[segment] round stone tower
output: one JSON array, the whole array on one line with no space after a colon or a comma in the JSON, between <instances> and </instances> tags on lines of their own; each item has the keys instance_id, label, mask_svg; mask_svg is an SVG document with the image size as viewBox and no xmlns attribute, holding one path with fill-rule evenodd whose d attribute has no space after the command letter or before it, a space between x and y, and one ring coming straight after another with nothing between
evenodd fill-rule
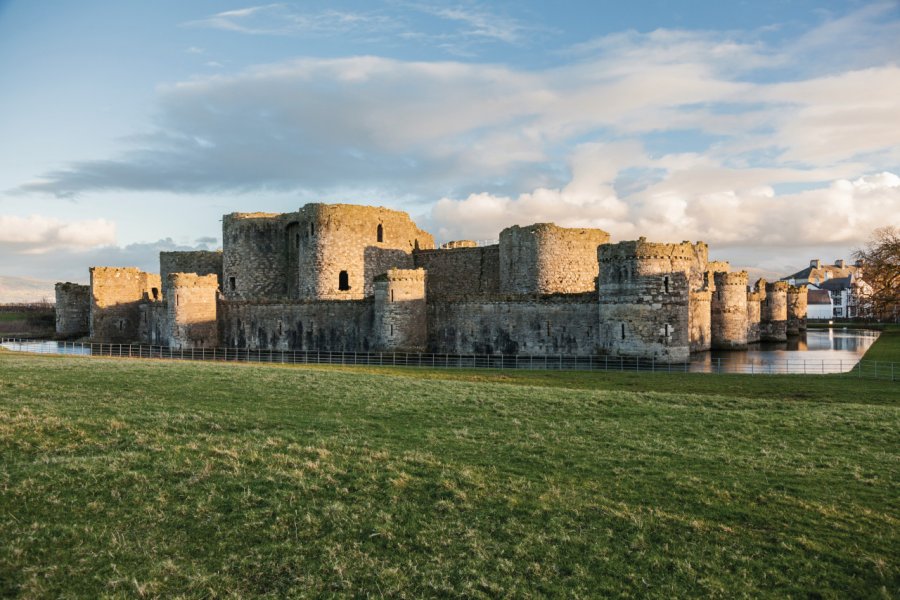
<instances>
[{"instance_id":1,"label":"round stone tower","mask_svg":"<svg viewBox=\"0 0 900 600\"><path fill-rule=\"evenodd\" d=\"M787 321L788 317L787 294L789 286L788 282L778 281L765 284L766 296L762 303L760 332L762 341L771 341L782 342L787 340Z\"/></svg>"},{"instance_id":2,"label":"round stone tower","mask_svg":"<svg viewBox=\"0 0 900 600\"><path fill-rule=\"evenodd\" d=\"M747 288L748 274L744 271L739 272L714 272L715 291L711 301L711 332L713 349L745 349L747 345L748 323Z\"/></svg>"},{"instance_id":3,"label":"round stone tower","mask_svg":"<svg viewBox=\"0 0 900 600\"><path fill-rule=\"evenodd\" d=\"M791 336L799 334L807 329L806 318L807 320L807 304L808 288L804 285L799 286L789 286L787 293L787 309L788 313L787 326L787 335Z\"/></svg>"},{"instance_id":4,"label":"round stone tower","mask_svg":"<svg viewBox=\"0 0 900 600\"><path fill-rule=\"evenodd\" d=\"M586 293L595 291L598 272L598 246L608 243L610 237L608 233L599 229L579 228L563 228L550 223L539 223L524 227L513 226L503 230L500 234L499 244L500 266L500 290L503 295L540 295Z\"/></svg>"},{"instance_id":5,"label":"round stone tower","mask_svg":"<svg viewBox=\"0 0 900 600\"><path fill-rule=\"evenodd\" d=\"M427 326L425 280L425 269L391 269L374 279L374 295L375 346L379 351L424 351L427 344Z\"/></svg>"},{"instance_id":6,"label":"round stone tower","mask_svg":"<svg viewBox=\"0 0 900 600\"><path fill-rule=\"evenodd\" d=\"M341 204L315 204L305 205L299 212L297 238L299 242L299 298L305 300L349 300L370 297L374 292L373 279L391 269L404 269L413 267L412 252L418 249L434 249L433 237L416 226L407 213L379 207Z\"/></svg>"},{"instance_id":7,"label":"round stone tower","mask_svg":"<svg viewBox=\"0 0 900 600\"><path fill-rule=\"evenodd\" d=\"M644 237L638 240L602 245L598 249L599 277L599 328L598 343L601 349L611 355L650 358L671 362L688 361L691 345L690 288L692 266L696 259L695 246L687 242L680 244L648 243Z\"/></svg>"}]
</instances>

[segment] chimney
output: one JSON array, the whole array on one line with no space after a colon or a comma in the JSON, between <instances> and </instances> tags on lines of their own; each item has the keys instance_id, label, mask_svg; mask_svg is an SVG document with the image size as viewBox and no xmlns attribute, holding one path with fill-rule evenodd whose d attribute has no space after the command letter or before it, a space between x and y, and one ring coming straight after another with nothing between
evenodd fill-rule
<instances>
[{"instance_id":1,"label":"chimney","mask_svg":"<svg viewBox=\"0 0 900 600\"><path fill-rule=\"evenodd\" d=\"M839 259L834 261L834 263L836 267L843 269L845 266L845 262L843 259Z\"/></svg>"},{"instance_id":2,"label":"chimney","mask_svg":"<svg viewBox=\"0 0 900 600\"><path fill-rule=\"evenodd\" d=\"M818 259L814 259L810 261L810 267L816 268L820 268L821 261Z\"/></svg>"}]
</instances>

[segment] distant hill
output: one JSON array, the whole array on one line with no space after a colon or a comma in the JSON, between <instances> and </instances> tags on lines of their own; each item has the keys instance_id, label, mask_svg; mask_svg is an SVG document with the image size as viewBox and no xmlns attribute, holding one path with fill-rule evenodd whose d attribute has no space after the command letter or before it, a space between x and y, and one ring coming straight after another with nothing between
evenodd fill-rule
<instances>
[{"instance_id":1,"label":"distant hill","mask_svg":"<svg viewBox=\"0 0 900 600\"><path fill-rule=\"evenodd\" d=\"M38 302L44 300L51 302L55 302L55 282L27 278L4 276L0 276L0 304Z\"/></svg>"}]
</instances>

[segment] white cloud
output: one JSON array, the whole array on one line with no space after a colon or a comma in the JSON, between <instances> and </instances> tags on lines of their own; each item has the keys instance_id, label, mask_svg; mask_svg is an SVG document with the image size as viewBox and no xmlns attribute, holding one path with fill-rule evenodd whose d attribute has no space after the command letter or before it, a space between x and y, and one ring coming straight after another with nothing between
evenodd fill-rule
<instances>
[{"instance_id":1,"label":"white cloud","mask_svg":"<svg viewBox=\"0 0 900 600\"><path fill-rule=\"evenodd\" d=\"M104 219L100 219L66 222L55 218L36 215L25 217L9 215L0 215L0 246L22 252L40 253L55 248L63 247L72 248L87 248L116 243L116 227L114 223Z\"/></svg>"},{"instance_id":2,"label":"white cloud","mask_svg":"<svg viewBox=\"0 0 900 600\"><path fill-rule=\"evenodd\" d=\"M552 221L565 226L602 228L612 233L615 241L643 236L661 241L703 240L720 248L738 245L771 246L814 246L826 244L860 245L876 227L888 224L900 225L900 176L887 172L864 176L854 180L840 179L827 185L796 193L776 194L771 187L764 185L735 189L724 186L685 194L678 183L667 178L656 184L626 197L619 197L614 190L615 173L603 173L606 157L622 152L621 148L587 148L584 161L573 166L573 180L561 189L539 189L514 198L483 193L473 194L462 200L443 198L432 208L431 221L440 225L438 232L443 239L497 239L500 229L513 224Z\"/></svg>"}]
</instances>

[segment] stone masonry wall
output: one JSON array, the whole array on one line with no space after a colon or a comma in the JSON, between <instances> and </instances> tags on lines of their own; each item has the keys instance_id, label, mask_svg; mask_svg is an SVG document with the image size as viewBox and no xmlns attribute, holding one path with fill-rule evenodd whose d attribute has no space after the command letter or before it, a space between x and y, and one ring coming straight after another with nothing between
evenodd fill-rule
<instances>
[{"instance_id":1,"label":"stone masonry wall","mask_svg":"<svg viewBox=\"0 0 900 600\"><path fill-rule=\"evenodd\" d=\"M695 352L705 351L711 349L711 292L704 290L690 292L689 307L690 351Z\"/></svg>"},{"instance_id":2,"label":"stone masonry wall","mask_svg":"<svg viewBox=\"0 0 900 600\"><path fill-rule=\"evenodd\" d=\"M805 286L790 286L787 293L787 306L788 312L787 335L798 335L807 329L807 306L808 288Z\"/></svg>"},{"instance_id":3,"label":"stone masonry wall","mask_svg":"<svg viewBox=\"0 0 900 600\"><path fill-rule=\"evenodd\" d=\"M200 275L189 273L173 273L168 276L168 293L166 297L168 311L169 337L167 346L178 348L197 348L216 347L218 343L217 303L218 287L218 278L217 274Z\"/></svg>"},{"instance_id":4,"label":"stone masonry wall","mask_svg":"<svg viewBox=\"0 0 900 600\"><path fill-rule=\"evenodd\" d=\"M257 348L279 350L294 350L348 352L365 352L374 350L374 303L372 299L351 301L341 301L232 302L225 300L219 302L220 342L226 346L234 348Z\"/></svg>"},{"instance_id":5,"label":"stone masonry wall","mask_svg":"<svg viewBox=\"0 0 900 600\"><path fill-rule=\"evenodd\" d=\"M290 219L290 215L259 213L232 213L223 217L223 295L230 300L246 300L286 298L289 274L287 264L288 257L285 236L286 220Z\"/></svg>"},{"instance_id":6,"label":"stone masonry wall","mask_svg":"<svg viewBox=\"0 0 900 600\"><path fill-rule=\"evenodd\" d=\"M71 337L87 335L90 330L89 318L90 314L91 299L90 286L66 282L59 282L55 286L56 333L58 337Z\"/></svg>"},{"instance_id":7,"label":"stone masonry wall","mask_svg":"<svg viewBox=\"0 0 900 600\"><path fill-rule=\"evenodd\" d=\"M464 354L522 354L539 355L556 354L587 355L596 353L596 337L599 324L595 293L535 298L442 301L428 302L428 352Z\"/></svg>"},{"instance_id":8,"label":"stone masonry wall","mask_svg":"<svg viewBox=\"0 0 900 600\"><path fill-rule=\"evenodd\" d=\"M375 278L374 310L375 328L375 346L377 350L420 352L425 350L427 342L427 328L425 271L421 269L390 269L386 273Z\"/></svg>"},{"instance_id":9,"label":"stone masonry wall","mask_svg":"<svg viewBox=\"0 0 900 600\"><path fill-rule=\"evenodd\" d=\"M299 298L305 300L319 300L328 299L347 300L371 297L374 292L373 279L391 268L413 268L412 254L415 249L434 249L434 242L431 235L419 229L406 213L379 207L337 204L333 205L309 204L300 209Z\"/></svg>"},{"instance_id":10,"label":"stone masonry wall","mask_svg":"<svg viewBox=\"0 0 900 600\"><path fill-rule=\"evenodd\" d=\"M743 349L747 348L748 320L747 295L747 273L743 271L734 273L717 271L714 275L715 292L713 292L711 303L711 323L712 349Z\"/></svg>"},{"instance_id":11,"label":"stone masonry wall","mask_svg":"<svg viewBox=\"0 0 900 600\"><path fill-rule=\"evenodd\" d=\"M787 282L778 281L765 284L766 296L762 303L761 312L760 335L761 341L787 341L787 321L788 317L787 296L789 286Z\"/></svg>"},{"instance_id":12,"label":"stone masonry wall","mask_svg":"<svg viewBox=\"0 0 900 600\"><path fill-rule=\"evenodd\" d=\"M748 324L747 343L756 343L760 341L761 300L764 295L756 291L747 293L747 304Z\"/></svg>"},{"instance_id":13,"label":"stone masonry wall","mask_svg":"<svg viewBox=\"0 0 900 600\"><path fill-rule=\"evenodd\" d=\"M143 272L136 268L92 267L90 270L91 286L90 335L93 340L114 343L128 343L138 339L141 314L139 306L142 301L147 301L160 296L161 283L158 275Z\"/></svg>"},{"instance_id":14,"label":"stone masonry wall","mask_svg":"<svg viewBox=\"0 0 900 600\"><path fill-rule=\"evenodd\" d=\"M649 358L665 362L684 362L690 358L690 297L688 276L681 271L666 274L630 275L626 280L604 283L602 276L599 291L599 329L598 344L601 352L614 356Z\"/></svg>"},{"instance_id":15,"label":"stone masonry wall","mask_svg":"<svg viewBox=\"0 0 900 600\"><path fill-rule=\"evenodd\" d=\"M582 293L595 291L598 273L597 246L609 242L609 234L599 229L562 228L553 224L543 223L524 227L514 226L503 230L500 234L499 250L500 254L500 293L510 295L541 295Z\"/></svg>"},{"instance_id":16,"label":"stone masonry wall","mask_svg":"<svg viewBox=\"0 0 900 600\"><path fill-rule=\"evenodd\" d=\"M171 326L169 320L168 304L164 301L162 302L147 302L141 303L139 308L140 314L140 322L138 330L138 342L146 344L165 346L169 344L170 340Z\"/></svg>"},{"instance_id":17,"label":"stone masonry wall","mask_svg":"<svg viewBox=\"0 0 900 600\"><path fill-rule=\"evenodd\" d=\"M160 252L160 276L162 284L162 294L165 298L168 294L169 274L176 273L191 273L199 275L215 274L217 278L217 283L221 288L223 265L223 251L173 251L171 252Z\"/></svg>"},{"instance_id":18,"label":"stone masonry wall","mask_svg":"<svg viewBox=\"0 0 900 600\"><path fill-rule=\"evenodd\" d=\"M433 301L495 297L499 292L499 244L483 247L457 247L445 249L414 252L413 256L415 267L426 269L426 285L427 297Z\"/></svg>"}]
</instances>

